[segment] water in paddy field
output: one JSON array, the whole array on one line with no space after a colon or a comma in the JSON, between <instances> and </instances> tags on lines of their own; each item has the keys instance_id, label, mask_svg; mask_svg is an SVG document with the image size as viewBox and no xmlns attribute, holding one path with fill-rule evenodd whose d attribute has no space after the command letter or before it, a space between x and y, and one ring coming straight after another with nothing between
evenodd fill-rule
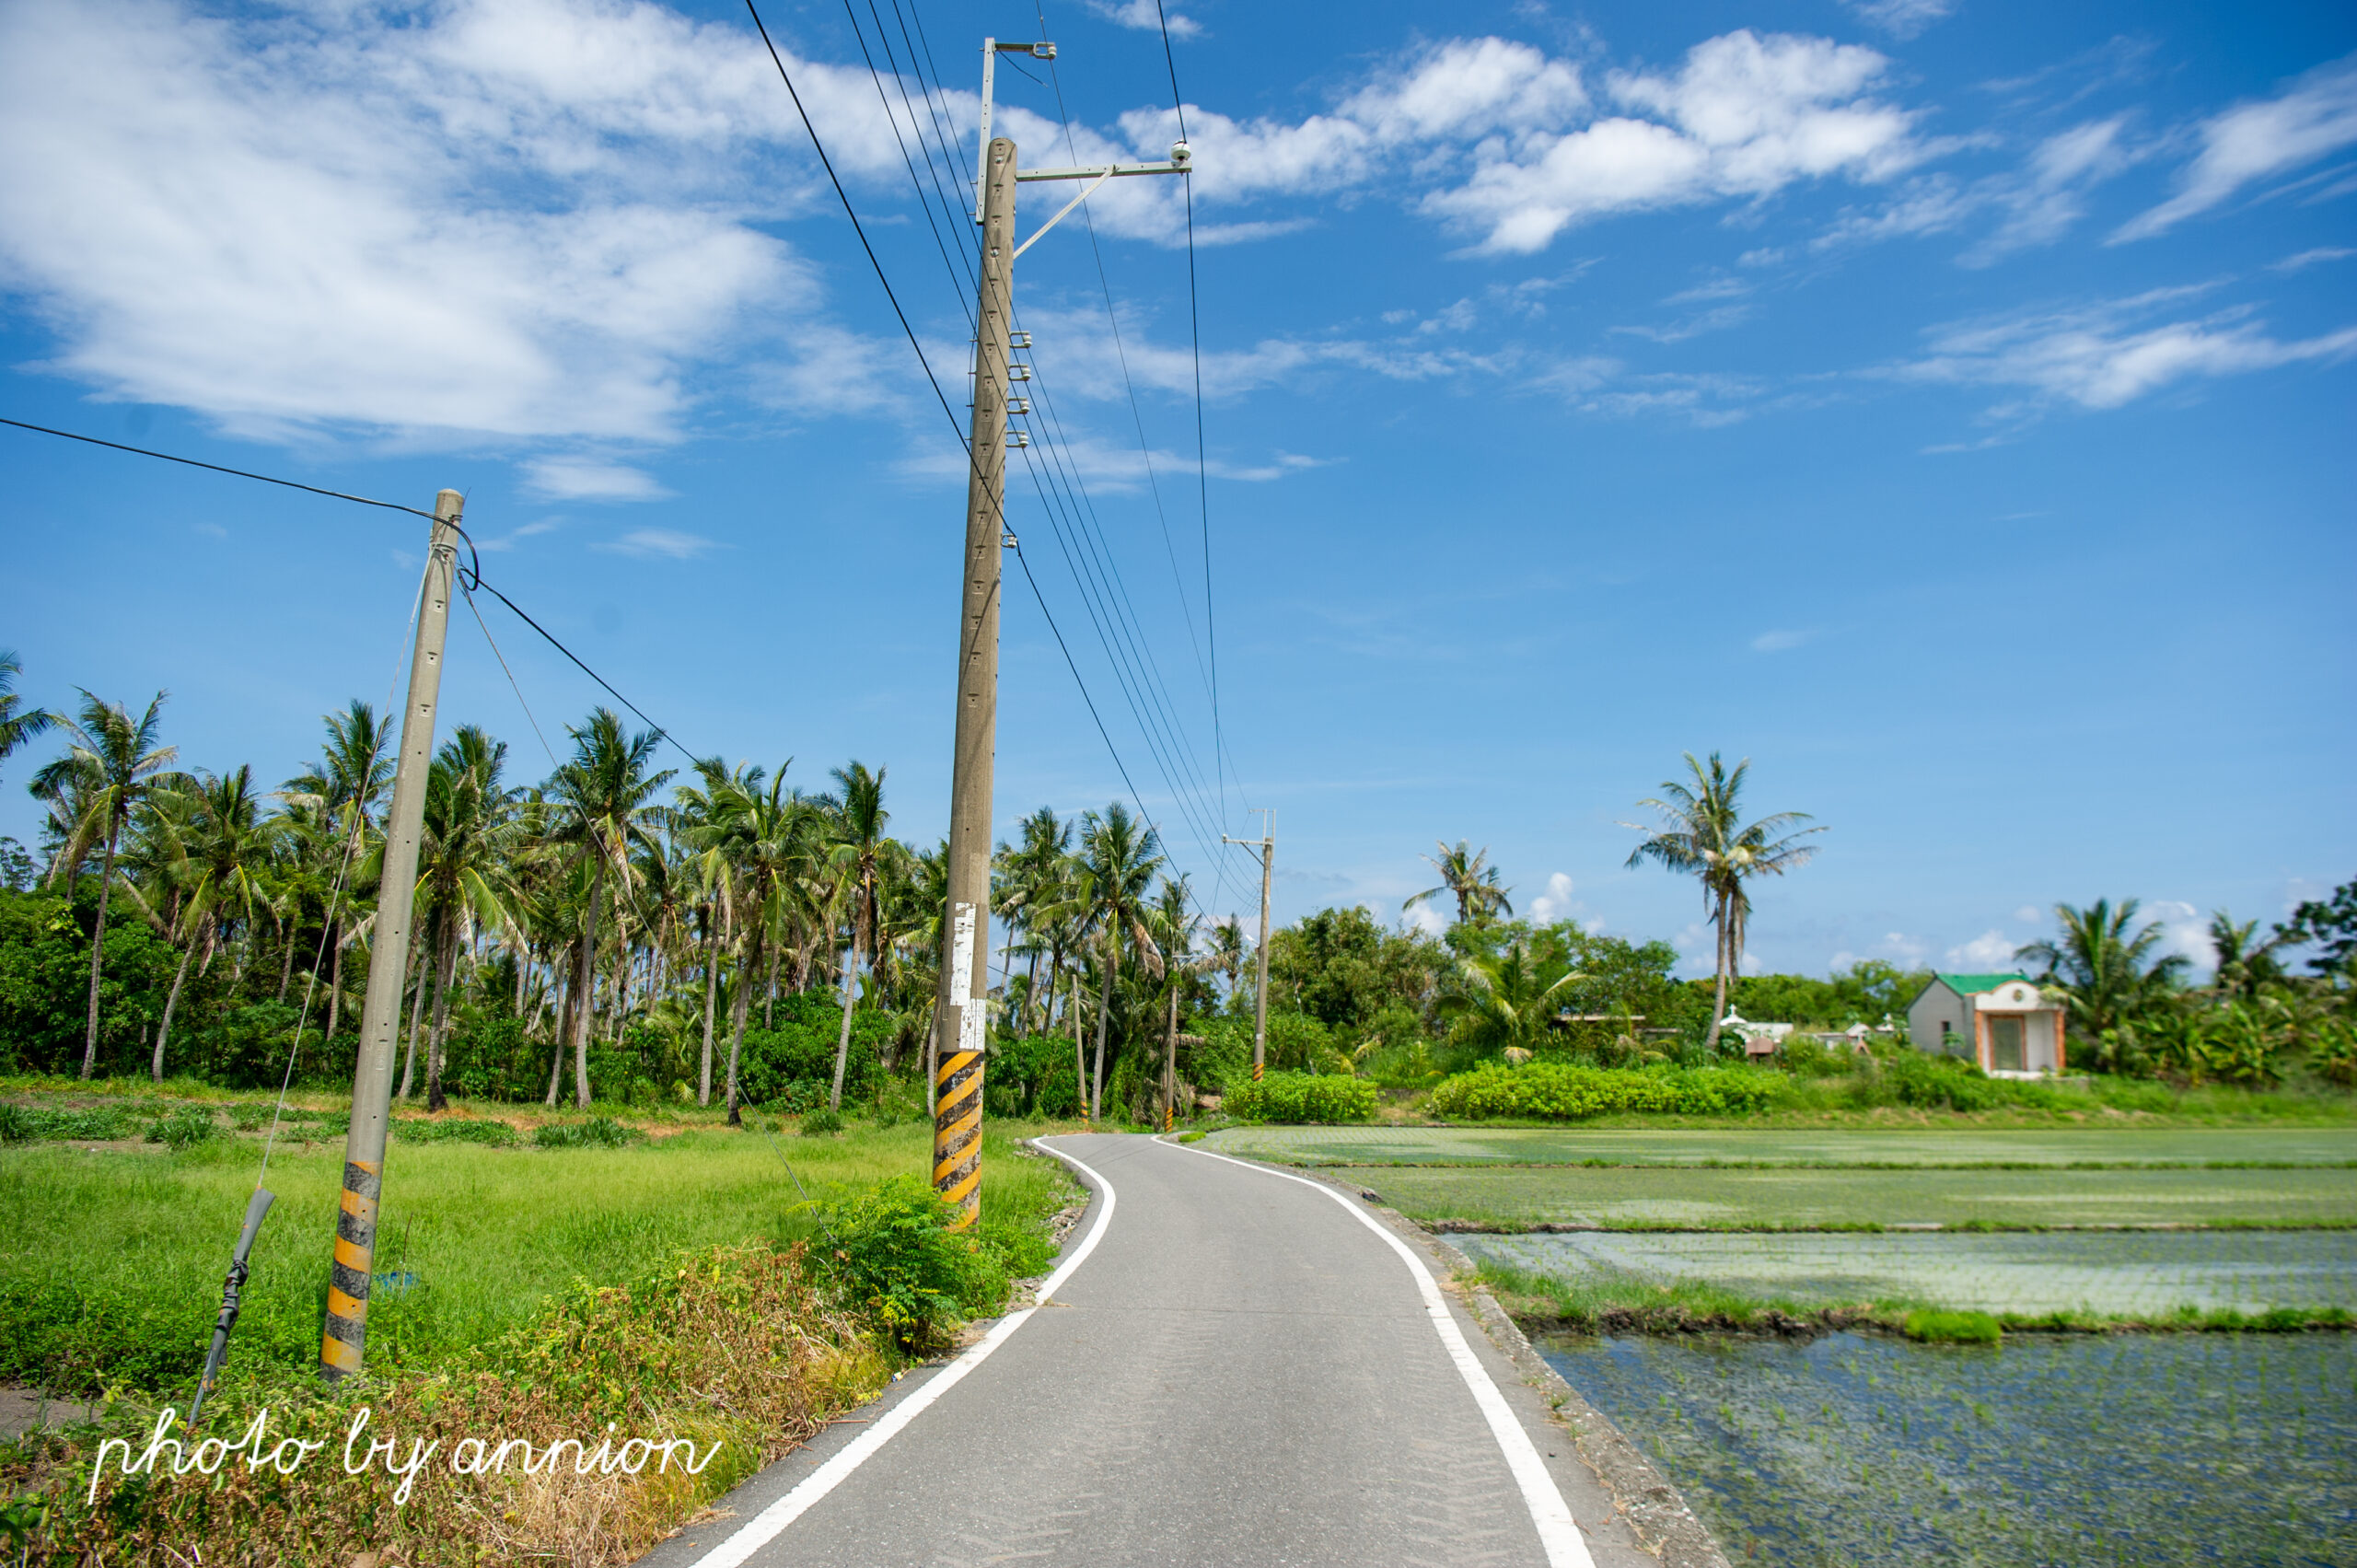
<instances>
[{"instance_id":1,"label":"water in paddy field","mask_svg":"<svg viewBox=\"0 0 2357 1568\"><path fill-rule=\"evenodd\" d=\"M2357 1334L2012 1335L1996 1347L1930 1346L1882 1336L1836 1334L1808 1342L1724 1337L1555 1340L1539 1346L1556 1370L1647 1453L1709 1525L1732 1560L1816 1568L1878 1568L1882 1565L2357 1564Z\"/></svg>"}]
</instances>

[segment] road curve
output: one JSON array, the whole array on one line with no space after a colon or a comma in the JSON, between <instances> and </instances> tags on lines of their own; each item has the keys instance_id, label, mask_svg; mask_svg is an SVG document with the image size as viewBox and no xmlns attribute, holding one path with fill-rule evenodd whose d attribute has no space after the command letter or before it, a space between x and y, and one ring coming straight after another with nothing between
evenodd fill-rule
<instances>
[{"instance_id":1,"label":"road curve","mask_svg":"<svg viewBox=\"0 0 2357 1568\"><path fill-rule=\"evenodd\" d=\"M770 1468L722 1503L726 1516L683 1532L643 1559L644 1568L859 1568L1015 1562L1107 1568L1131 1564L1403 1565L1653 1568L1564 1433L1469 1316L1429 1288L1435 1257L1335 1200L1332 1189L1141 1136L1095 1134L1043 1141L1096 1176L1094 1200L1064 1257L1094 1247L1036 1311L1006 1321L959 1361L903 1380L883 1401Z\"/></svg>"}]
</instances>

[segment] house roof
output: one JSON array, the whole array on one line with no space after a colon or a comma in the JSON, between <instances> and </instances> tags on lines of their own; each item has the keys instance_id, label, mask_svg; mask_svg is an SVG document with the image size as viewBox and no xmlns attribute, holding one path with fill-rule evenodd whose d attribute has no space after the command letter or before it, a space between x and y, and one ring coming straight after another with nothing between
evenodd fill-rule
<instances>
[{"instance_id":1,"label":"house roof","mask_svg":"<svg viewBox=\"0 0 2357 1568\"><path fill-rule=\"evenodd\" d=\"M1967 974L1936 973L1935 978L1960 994L1974 994L1992 991L2008 982L2026 981L2029 978L2019 970L2002 973Z\"/></svg>"}]
</instances>

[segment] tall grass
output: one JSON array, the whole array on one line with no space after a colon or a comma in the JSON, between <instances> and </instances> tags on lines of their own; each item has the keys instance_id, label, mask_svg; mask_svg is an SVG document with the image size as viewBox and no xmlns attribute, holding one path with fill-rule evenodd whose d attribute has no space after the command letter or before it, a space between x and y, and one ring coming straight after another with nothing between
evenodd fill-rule
<instances>
[{"instance_id":1,"label":"tall grass","mask_svg":"<svg viewBox=\"0 0 2357 1568\"><path fill-rule=\"evenodd\" d=\"M380 1288L370 1307L369 1359L380 1370L429 1370L527 1320L576 1281L612 1284L682 1250L753 1242L786 1246L814 1231L809 1201L834 1200L928 1165L930 1128L915 1123L813 1139L769 1140L752 1130L698 1130L631 1148L493 1148L459 1143L396 1144L389 1153L376 1267L414 1278L413 1285ZM0 1375L64 1388L173 1388L194 1376L219 1303L223 1272L255 1177L256 1144L223 1140L177 1154L17 1145L0 1150ZM282 1145L268 1177L278 1200L261 1236L231 1356L250 1365L308 1371L318 1358L341 1166L340 1144ZM1006 1137L988 1135L981 1192L986 1225L1039 1225L1073 1189L1052 1160L1020 1156Z\"/></svg>"}]
</instances>

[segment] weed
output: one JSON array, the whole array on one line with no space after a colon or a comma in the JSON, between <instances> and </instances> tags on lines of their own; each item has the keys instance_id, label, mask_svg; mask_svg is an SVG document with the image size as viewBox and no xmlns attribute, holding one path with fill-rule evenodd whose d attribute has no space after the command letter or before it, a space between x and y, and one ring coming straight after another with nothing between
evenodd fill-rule
<instances>
[{"instance_id":1,"label":"weed","mask_svg":"<svg viewBox=\"0 0 2357 1568\"><path fill-rule=\"evenodd\" d=\"M149 1127L145 1135L147 1142L164 1144L175 1151L184 1151L202 1144L227 1135L206 1109L187 1104L167 1113Z\"/></svg>"},{"instance_id":2,"label":"weed","mask_svg":"<svg viewBox=\"0 0 2357 1568\"><path fill-rule=\"evenodd\" d=\"M820 1109L809 1112L802 1118L799 1131L804 1137L829 1136L841 1133L844 1129L844 1121L836 1111Z\"/></svg>"},{"instance_id":3,"label":"weed","mask_svg":"<svg viewBox=\"0 0 2357 1568\"><path fill-rule=\"evenodd\" d=\"M609 1117L598 1116L585 1121L544 1124L533 1133L533 1145L541 1148L592 1148L613 1149L644 1142L647 1136L643 1131L619 1122Z\"/></svg>"},{"instance_id":4,"label":"weed","mask_svg":"<svg viewBox=\"0 0 2357 1568\"><path fill-rule=\"evenodd\" d=\"M505 1121L456 1119L435 1120L396 1118L389 1123L392 1137L402 1143L465 1143L494 1147L514 1147L522 1140L515 1128ZM548 1142L541 1146L582 1146L595 1142L598 1147L616 1145L586 1137L558 1144ZM598 1123L575 1124L586 1129Z\"/></svg>"}]
</instances>

